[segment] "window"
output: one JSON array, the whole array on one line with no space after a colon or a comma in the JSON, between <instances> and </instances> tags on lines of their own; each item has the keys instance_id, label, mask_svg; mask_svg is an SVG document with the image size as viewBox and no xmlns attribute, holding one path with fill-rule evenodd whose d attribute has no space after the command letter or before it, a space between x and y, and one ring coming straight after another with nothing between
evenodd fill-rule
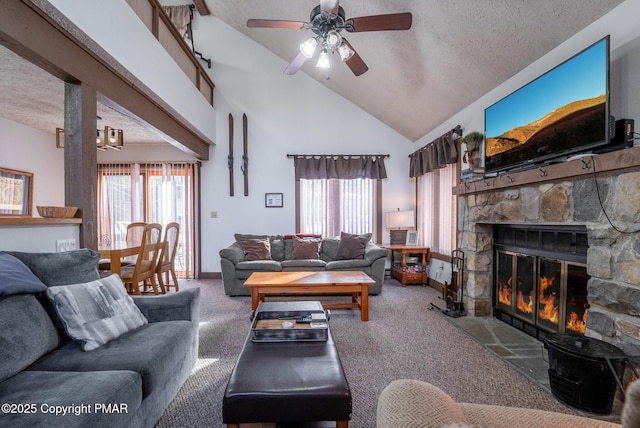
<instances>
[{"instance_id":1,"label":"window","mask_svg":"<svg viewBox=\"0 0 640 428\"><path fill-rule=\"evenodd\" d=\"M196 178L198 171L196 164L183 163L133 164L99 164L98 169L98 227L99 241L113 242L125 239L127 223L140 221L165 225L174 221L180 223L180 233L176 264L176 274L182 278L193 278L195 270L194 243Z\"/></svg>"},{"instance_id":2,"label":"window","mask_svg":"<svg viewBox=\"0 0 640 428\"><path fill-rule=\"evenodd\" d=\"M362 178L345 180L339 179L299 179L298 207L299 211L299 232L304 233L316 233L328 237L339 236L341 232L359 234L372 233L372 241L376 243L377 227L377 208L378 186L379 180Z\"/></svg>"},{"instance_id":3,"label":"window","mask_svg":"<svg viewBox=\"0 0 640 428\"><path fill-rule=\"evenodd\" d=\"M456 231L456 198L453 194L453 187L457 184L458 170L457 162L417 177L417 190L418 222L417 227L420 234L419 240L421 244L431 247L431 252L449 256L457 246Z\"/></svg>"}]
</instances>

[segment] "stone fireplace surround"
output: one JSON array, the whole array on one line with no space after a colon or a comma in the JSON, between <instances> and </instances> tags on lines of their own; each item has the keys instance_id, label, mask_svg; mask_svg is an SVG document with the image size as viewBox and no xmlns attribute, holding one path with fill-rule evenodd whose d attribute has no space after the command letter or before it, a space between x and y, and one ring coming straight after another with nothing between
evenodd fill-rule
<instances>
[{"instance_id":1,"label":"stone fireplace surround","mask_svg":"<svg viewBox=\"0 0 640 428\"><path fill-rule=\"evenodd\" d=\"M594 180L593 169L572 175L563 170L568 164L551 165L540 170L540 177L527 183L525 179L535 173L530 171L499 178L501 182L508 181L509 185L493 186L490 178L455 188L458 198L458 243L465 256L464 304L469 316L490 316L492 312L493 272L493 225L500 224L522 225L544 224L549 225L586 225L589 247L587 254L587 272L591 277L588 284L588 299L590 306L587 322L586 335L614 344L630 355L640 355L640 232L628 233L640 230L640 168L637 157L640 153L640 148L625 149L624 154L606 154L611 159L625 160L618 169L613 168L597 173ZM615 227L610 226L607 215Z\"/></svg>"}]
</instances>

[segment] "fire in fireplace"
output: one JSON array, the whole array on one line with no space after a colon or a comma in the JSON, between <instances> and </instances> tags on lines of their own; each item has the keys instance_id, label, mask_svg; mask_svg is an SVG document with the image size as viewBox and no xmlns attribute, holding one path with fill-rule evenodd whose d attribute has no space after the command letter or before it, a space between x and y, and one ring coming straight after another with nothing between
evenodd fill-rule
<instances>
[{"instance_id":1,"label":"fire in fireplace","mask_svg":"<svg viewBox=\"0 0 640 428\"><path fill-rule=\"evenodd\" d=\"M586 271L586 229L578 228L569 230L565 227L544 226L535 229L519 226L496 226L494 230L495 268L494 315L530 334L540 338L546 334L570 332L584 334L589 306L587 300L587 283L590 278Z\"/></svg>"}]
</instances>

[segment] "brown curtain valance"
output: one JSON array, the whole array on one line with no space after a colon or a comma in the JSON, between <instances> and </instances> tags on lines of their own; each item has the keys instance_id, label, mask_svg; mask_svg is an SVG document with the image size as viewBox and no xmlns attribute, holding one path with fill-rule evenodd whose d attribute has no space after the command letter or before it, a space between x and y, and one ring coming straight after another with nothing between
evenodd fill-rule
<instances>
[{"instance_id":1,"label":"brown curtain valance","mask_svg":"<svg viewBox=\"0 0 640 428\"><path fill-rule=\"evenodd\" d=\"M389 155L359 155L355 156L347 155L287 155L294 159L295 173L295 179L356 179L360 178L379 179L387 178L386 170L383 159Z\"/></svg>"},{"instance_id":2,"label":"brown curtain valance","mask_svg":"<svg viewBox=\"0 0 640 428\"><path fill-rule=\"evenodd\" d=\"M457 145L456 141L462 134L460 124L450 131L437 138L433 141L410 155L410 177L417 177L438 169L443 168L448 164L457 162L458 156Z\"/></svg>"},{"instance_id":3,"label":"brown curtain valance","mask_svg":"<svg viewBox=\"0 0 640 428\"><path fill-rule=\"evenodd\" d=\"M183 38L187 32L189 24L191 23L191 9L189 5L180 5L178 6L162 6L163 11L165 12L172 22L178 31Z\"/></svg>"}]
</instances>

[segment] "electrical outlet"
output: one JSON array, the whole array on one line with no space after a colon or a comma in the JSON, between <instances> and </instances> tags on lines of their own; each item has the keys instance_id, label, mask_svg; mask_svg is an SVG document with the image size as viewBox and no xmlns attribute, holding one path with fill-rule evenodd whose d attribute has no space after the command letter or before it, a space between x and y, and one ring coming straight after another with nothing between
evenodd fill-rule
<instances>
[{"instance_id":1,"label":"electrical outlet","mask_svg":"<svg viewBox=\"0 0 640 428\"><path fill-rule=\"evenodd\" d=\"M213 218L218 218L218 212L216 211L211 211L210 215L212 219Z\"/></svg>"},{"instance_id":2,"label":"electrical outlet","mask_svg":"<svg viewBox=\"0 0 640 428\"><path fill-rule=\"evenodd\" d=\"M56 240L56 252L60 252L71 251L77 249L77 244L76 239L70 238L72 239L60 239Z\"/></svg>"}]
</instances>

